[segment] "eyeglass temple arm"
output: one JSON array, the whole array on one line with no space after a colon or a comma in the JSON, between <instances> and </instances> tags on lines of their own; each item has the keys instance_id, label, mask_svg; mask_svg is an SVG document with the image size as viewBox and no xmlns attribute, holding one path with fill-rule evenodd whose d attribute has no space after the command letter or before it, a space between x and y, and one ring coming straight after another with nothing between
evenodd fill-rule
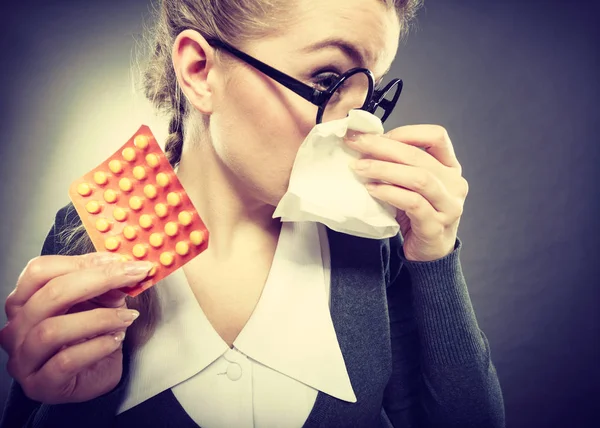
<instances>
[{"instance_id":1,"label":"eyeglass temple arm","mask_svg":"<svg viewBox=\"0 0 600 428\"><path fill-rule=\"evenodd\" d=\"M231 46L216 39L211 39L207 42L212 46L222 48L278 82L296 93L315 105L320 106L326 96L325 92L319 90L307 85L284 73L258 60Z\"/></svg>"}]
</instances>

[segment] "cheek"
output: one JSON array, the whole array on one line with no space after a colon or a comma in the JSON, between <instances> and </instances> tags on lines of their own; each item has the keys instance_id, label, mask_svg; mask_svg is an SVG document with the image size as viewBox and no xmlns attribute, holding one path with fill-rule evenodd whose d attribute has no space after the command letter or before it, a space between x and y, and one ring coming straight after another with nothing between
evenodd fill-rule
<instances>
[{"instance_id":1,"label":"cheek","mask_svg":"<svg viewBox=\"0 0 600 428\"><path fill-rule=\"evenodd\" d=\"M314 125L317 107L269 79L251 75L243 80L233 79L230 83L231 87L221 109L215 110L212 137L218 155L233 173L245 184L253 188L265 202L276 204L286 191L292 166L299 147Z\"/></svg>"},{"instance_id":2,"label":"cheek","mask_svg":"<svg viewBox=\"0 0 600 428\"><path fill-rule=\"evenodd\" d=\"M297 149L298 145L293 143L302 138L310 131L315 121L317 108L290 90L263 75L252 75L245 85L241 85L237 95L238 102L234 104L235 108L234 116L244 118L245 129L252 128L262 141L270 145L269 142L282 142L278 146Z\"/></svg>"}]
</instances>

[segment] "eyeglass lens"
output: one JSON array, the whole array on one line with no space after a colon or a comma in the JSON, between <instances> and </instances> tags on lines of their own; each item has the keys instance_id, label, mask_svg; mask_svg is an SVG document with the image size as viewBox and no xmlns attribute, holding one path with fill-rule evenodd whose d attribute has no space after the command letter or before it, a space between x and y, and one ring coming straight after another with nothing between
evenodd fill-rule
<instances>
[{"instance_id":1,"label":"eyeglass lens","mask_svg":"<svg viewBox=\"0 0 600 428\"><path fill-rule=\"evenodd\" d=\"M366 74L359 72L347 78L334 92L324 108L322 122L326 122L345 118L352 109L358 109L363 107L367 101L369 86L369 80ZM383 99L392 102L400 86L396 85L384 95ZM373 113L382 120L386 114L386 110L379 105Z\"/></svg>"},{"instance_id":2,"label":"eyeglass lens","mask_svg":"<svg viewBox=\"0 0 600 428\"><path fill-rule=\"evenodd\" d=\"M331 96L324 109L322 121L327 122L345 118L350 110L360 108L364 105L368 95L369 87L369 80L366 74L362 73L356 73L344 80Z\"/></svg>"}]
</instances>

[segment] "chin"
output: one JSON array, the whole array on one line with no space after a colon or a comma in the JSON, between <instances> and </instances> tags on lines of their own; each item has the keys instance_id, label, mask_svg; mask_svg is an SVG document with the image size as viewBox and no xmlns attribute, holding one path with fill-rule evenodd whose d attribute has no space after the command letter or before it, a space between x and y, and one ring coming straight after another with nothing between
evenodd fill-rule
<instances>
[{"instance_id":1,"label":"chin","mask_svg":"<svg viewBox=\"0 0 600 428\"><path fill-rule=\"evenodd\" d=\"M279 203L287 191L289 183L287 179L284 184L275 188L270 188L264 193L264 197L263 201L269 205L276 207Z\"/></svg>"},{"instance_id":2,"label":"chin","mask_svg":"<svg viewBox=\"0 0 600 428\"><path fill-rule=\"evenodd\" d=\"M251 181L254 184L248 189L254 196L254 198L270 206L276 207L287 191L289 186L291 169L287 172L277 171L258 177ZM244 182L248 183L248 179Z\"/></svg>"},{"instance_id":3,"label":"chin","mask_svg":"<svg viewBox=\"0 0 600 428\"><path fill-rule=\"evenodd\" d=\"M284 190L285 191L269 194L265 199L265 203L274 207L276 207L279 203L283 197L287 190L288 189Z\"/></svg>"}]
</instances>

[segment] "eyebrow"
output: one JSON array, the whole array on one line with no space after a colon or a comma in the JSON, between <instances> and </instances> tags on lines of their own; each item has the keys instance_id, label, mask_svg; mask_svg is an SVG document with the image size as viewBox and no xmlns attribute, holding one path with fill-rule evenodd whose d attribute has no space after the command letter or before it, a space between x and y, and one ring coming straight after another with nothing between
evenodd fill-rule
<instances>
[{"instance_id":1,"label":"eyebrow","mask_svg":"<svg viewBox=\"0 0 600 428\"><path fill-rule=\"evenodd\" d=\"M306 47L301 51L304 53L311 53L325 48L332 47L337 48L347 55L354 62L360 67L368 69L365 57L357 47L351 43L345 40L337 38L330 38L313 44ZM375 84L380 84L384 76L391 70L391 64L385 71L380 78L375 80Z\"/></svg>"}]
</instances>

